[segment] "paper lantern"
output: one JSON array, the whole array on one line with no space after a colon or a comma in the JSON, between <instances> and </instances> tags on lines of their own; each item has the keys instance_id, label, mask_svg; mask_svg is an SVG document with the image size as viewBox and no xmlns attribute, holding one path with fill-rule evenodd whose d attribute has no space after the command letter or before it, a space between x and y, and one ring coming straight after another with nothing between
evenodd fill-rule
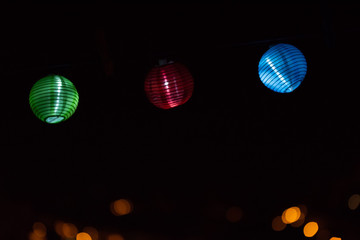
<instances>
[{"instance_id":1,"label":"paper lantern","mask_svg":"<svg viewBox=\"0 0 360 240\"><path fill-rule=\"evenodd\" d=\"M41 120L47 123L52 124L58 123L66 120L73 115L77 107L79 100L79 96L77 91L75 87L71 81L62 76L56 75L50 75L37 81L33 86L30 92L29 99L30 106L34 114Z\"/></svg>"},{"instance_id":2,"label":"paper lantern","mask_svg":"<svg viewBox=\"0 0 360 240\"><path fill-rule=\"evenodd\" d=\"M151 103L160 108L164 109L168 109L176 107L185 103L189 100L193 92L194 85L192 76L188 69L183 64L176 62L171 62L161 65L157 66L151 69L147 76L145 80L145 91L147 96Z\"/></svg>"},{"instance_id":3,"label":"paper lantern","mask_svg":"<svg viewBox=\"0 0 360 240\"><path fill-rule=\"evenodd\" d=\"M307 65L306 60L304 56L299 49L289 44L277 44L269 49L262 57L259 63L258 68L259 75L262 82L265 86L272 90L276 92L283 93L288 93L294 91L301 83L304 79L307 71Z\"/></svg>"}]
</instances>

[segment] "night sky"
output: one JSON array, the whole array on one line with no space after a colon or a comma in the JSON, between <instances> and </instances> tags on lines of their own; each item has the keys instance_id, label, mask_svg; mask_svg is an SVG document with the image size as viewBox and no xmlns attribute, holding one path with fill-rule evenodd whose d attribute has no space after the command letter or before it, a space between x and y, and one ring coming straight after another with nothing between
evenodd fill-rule
<instances>
[{"instance_id":1,"label":"night sky","mask_svg":"<svg viewBox=\"0 0 360 240\"><path fill-rule=\"evenodd\" d=\"M16 4L1 7L0 67L2 115L0 143L2 164L0 178L0 239L27 239L34 222L42 222L47 228L46 240L61 240L53 228L56 221L72 223L81 231L86 226L96 227L100 234L99 240L109 240L109 234L121 234L125 240L145 240L280 239L305 239L302 229L289 226L279 232L272 230L272 220L287 208L303 204L309 210L304 223L317 220L320 230L327 230L333 236L348 240L359 239L360 209L349 210L348 197L360 193L360 151L358 103L360 38L360 5L331 2L292 4L279 1L273 4L243 4L226 1L222 4L115 4L110 1L86 4ZM144 79L151 68L164 56L187 65L194 78L194 91L190 101L169 111L156 108L147 99L144 90ZM76 113L64 123L49 125L37 119L29 107L28 96L33 83L49 74L60 74L71 80L79 92L80 100ZM302 84L291 94L279 94L267 89L258 77L258 62L271 44L289 43L300 49L307 60L308 71ZM134 210L126 216L113 216L109 204L118 199L130 199ZM231 207L241 208L242 218L232 223L225 216Z\"/></svg>"}]
</instances>

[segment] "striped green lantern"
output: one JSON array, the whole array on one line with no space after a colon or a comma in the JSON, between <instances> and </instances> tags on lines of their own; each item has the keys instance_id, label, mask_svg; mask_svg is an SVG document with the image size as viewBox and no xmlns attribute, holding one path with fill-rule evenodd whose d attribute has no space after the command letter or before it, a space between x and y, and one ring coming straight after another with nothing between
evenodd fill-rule
<instances>
[{"instance_id":1,"label":"striped green lantern","mask_svg":"<svg viewBox=\"0 0 360 240\"><path fill-rule=\"evenodd\" d=\"M79 100L79 96L77 91L73 83L65 77L57 75L50 75L37 81L33 86L30 92L29 99L30 106L34 114L41 120L47 123L52 124L59 123L66 120L73 115L78 105Z\"/></svg>"}]
</instances>

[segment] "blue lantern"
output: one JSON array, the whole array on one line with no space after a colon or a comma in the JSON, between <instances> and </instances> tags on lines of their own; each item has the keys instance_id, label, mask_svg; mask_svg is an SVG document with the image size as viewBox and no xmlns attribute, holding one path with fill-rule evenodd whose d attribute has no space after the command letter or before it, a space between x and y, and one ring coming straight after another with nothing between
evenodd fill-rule
<instances>
[{"instance_id":1,"label":"blue lantern","mask_svg":"<svg viewBox=\"0 0 360 240\"><path fill-rule=\"evenodd\" d=\"M304 56L300 50L293 46L289 44L278 44L271 47L262 57L259 63L258 68L259 76L263 84L270 89L276 92L283 93L288 93L294 91L301 83L305 77L307 70L307 65L306 60Z\"/></svg>"}]
</instances>

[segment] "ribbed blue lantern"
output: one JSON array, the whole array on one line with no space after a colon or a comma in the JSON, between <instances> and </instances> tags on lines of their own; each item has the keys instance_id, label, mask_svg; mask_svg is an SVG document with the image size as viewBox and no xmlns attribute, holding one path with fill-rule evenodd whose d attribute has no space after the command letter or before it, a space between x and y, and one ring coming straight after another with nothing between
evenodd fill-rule
<instances>
[{"instance_id":1,"label":"ribbed blue lantern","mask_svg":"<svg viewBox=\"0 0 360 240\"><path fill-rule=\"evenodd\" d=\"M294 91L301 83L304 79L307 71L307 65L306 60L304 56L301 51L292 45L288 44L278 44L271 47L262 57L259 63L258 68L259 76L263 84L270 89L276 92L283 93L288 93Z\"/></svg>"}]
</instances>

